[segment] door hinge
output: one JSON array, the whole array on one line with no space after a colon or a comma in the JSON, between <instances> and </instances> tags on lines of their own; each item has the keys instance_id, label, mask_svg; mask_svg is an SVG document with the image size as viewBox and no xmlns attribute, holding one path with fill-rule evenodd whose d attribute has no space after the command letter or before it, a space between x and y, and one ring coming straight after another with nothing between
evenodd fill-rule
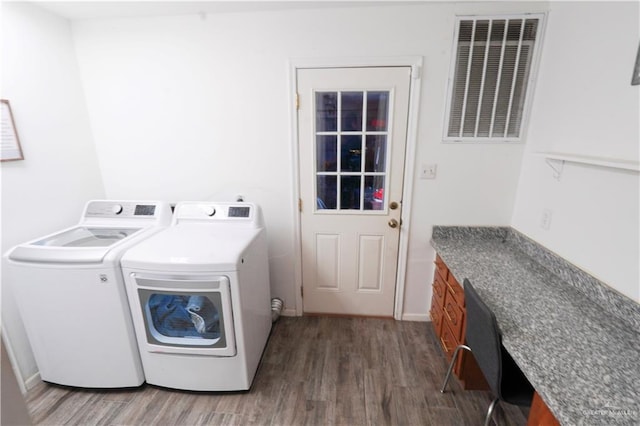
<instances>
[{"instance_id":1,"label":"door hinge","mask_svg":"<svg viewBox=\"0 0 640 426\"><path fill-rule=\"evenodd\" d=\"M303 203L302 199L299 199L298 203L299 211L300 212L304 211L303 210Z\"/></svg>"},{"instance_id":2,"label":"door hinge","mask_svg":"<svg viewBox=\"0 0 640 426\"><path fill-rule=\"evenodd\" d=\"M303 299L304 295L304 289L301 285L301 296Z\"/></svg>"},{"instance_id":3,"label":"door hinge","mask_svg":"<svg viewBox=\"0 0 640 426\"><path fill-rule=\"evenodd\" d=\"M299 110L300 106L299 98L299 94L297 92L295 95L295 109L298 110Z\"/></svg>"}]
</instances>

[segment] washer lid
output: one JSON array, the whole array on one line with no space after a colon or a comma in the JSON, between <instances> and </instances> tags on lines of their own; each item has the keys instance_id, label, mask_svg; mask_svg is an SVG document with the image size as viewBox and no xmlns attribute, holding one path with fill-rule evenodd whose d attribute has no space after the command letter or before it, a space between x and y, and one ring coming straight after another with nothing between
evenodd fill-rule
<instances>
[{"instance_id":1,"label":"washer lid","mask_svg":"<svg viewBox=\"0 0 640 426\"><path fill-rule=\"evenodd\" d=\"M128 250L121 260L122 267L127 267L148 270L173 271L235 271L242 261L242 256L255 239L263 232L263 228L238 228L221 225L186 223L182 223L165 229Z\"/></svg>"},{"instance_id":2,"label":"washer lid","mask_svg":"<svg viewBox=\"0 0 640 426\"><path fill-rule=\"evenodd\" d=\"M30 262L65 263L95 263L100 262L112 248L138 233L144 228L77 226L16 247L9 253L9 259L17 261Z\"/></svg>"},{"instance_id":3,"label":"washer lid","mask_svg":"<svg viewBox=\"0 0 640 426\"><path fill-rule=\"evenodd\" d=\"M143 228L105 228L80 226L59 233L31 243L30 245L38 246L57 247L108 247L121 240L137 232Z\"/></svg>"}]
</instances>

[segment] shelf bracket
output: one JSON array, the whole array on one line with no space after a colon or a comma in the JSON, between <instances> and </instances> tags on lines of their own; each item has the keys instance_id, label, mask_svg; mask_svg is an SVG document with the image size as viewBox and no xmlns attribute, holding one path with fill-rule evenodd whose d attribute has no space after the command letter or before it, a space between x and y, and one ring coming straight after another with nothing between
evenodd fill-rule
<instances>
[{"instance_id":1,"label":"shelf bracket","mask_svg":"<svg viewBox=\"0 0 640 426\"><path fill-rule=\"evenodd\" d=\"M565 162L565 160L562 160L546 158L545 159L546 162L553 171L554 173L553 175L555 179L559 181L562 174Z\"/></svg>"}]
</instances>

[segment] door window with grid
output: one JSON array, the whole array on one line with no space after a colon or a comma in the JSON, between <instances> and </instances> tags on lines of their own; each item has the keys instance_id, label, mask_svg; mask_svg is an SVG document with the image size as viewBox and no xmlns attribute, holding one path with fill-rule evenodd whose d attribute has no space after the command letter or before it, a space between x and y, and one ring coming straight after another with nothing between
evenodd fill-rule
<instances>
[{"instance_id":1,"label":"door window with grid","mask_svg":"<svg viewBox=\"0 0 640 426\"><path fill-rule=\"evenodd\" d=\"M385 188L387 173L387 156L389 129L389 111L390 91L328 91L315 93L316 195L316 210L333 211L363 211L384 210Z\"/></svg>"},{"instance_id":2,"label":"door window with grid","mask_svg":"<svg viewBox=\"0 0 640 426\"><path fill-rule=\"evenodd\" d=\"M527 100L536 54L543 14L503 18L473 17L461 17L457 19L455 42L455 62L452 66L445 141L521 141L527 110Z\"/></svg>"}]
</instances>

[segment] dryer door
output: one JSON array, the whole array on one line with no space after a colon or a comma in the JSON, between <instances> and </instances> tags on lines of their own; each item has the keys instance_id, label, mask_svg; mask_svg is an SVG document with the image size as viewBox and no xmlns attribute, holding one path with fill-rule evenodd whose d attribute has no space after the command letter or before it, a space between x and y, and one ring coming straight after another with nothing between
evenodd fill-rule
<instances>
[{"instance_id":1,"label":"dryer door","mask_svg":"<svg viewBox=\"0 0 640 426\"><path fill-rule=\"evenodd\" d=\"M187 354L199 354L213 356L235 356L236 351L229 278L224 276L190 278L186 277L176 278L170 277L147 276L140 274L131 274L134 280L143 320L143 324L136 324L136 332L146 335L145 349L150 352ZM145 330L139 330L143 325Z\"/></svg>"}]
</instances>

